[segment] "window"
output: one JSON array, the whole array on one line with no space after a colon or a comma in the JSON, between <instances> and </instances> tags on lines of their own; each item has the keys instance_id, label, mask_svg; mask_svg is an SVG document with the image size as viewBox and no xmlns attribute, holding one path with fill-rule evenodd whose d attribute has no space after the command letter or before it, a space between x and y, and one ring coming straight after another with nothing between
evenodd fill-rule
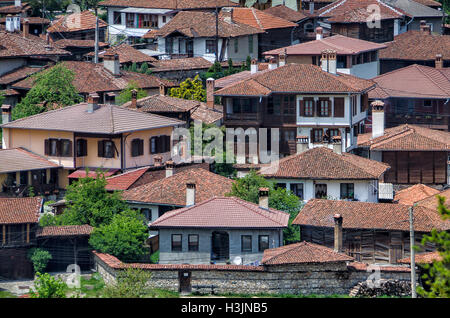
<instances>
[{"instance_id":1,"label":"window","mask_svg":"<svg viewBox=\"0 0 450 318\"><path fill-rule=\"evenodd\" d=\"M52 184L57 184L58 180L58 169L51 169L50 172L50 178L49 183Z\"/></svg>"},{"instance_id":2,"label":"window","mask_svg":"<svg viewBox=\"0 0 450 318\"><path fill-rule=\"evenodd\" d=\"M144 141L141 139L135 138L137 139L133 139L131 143L131 153L132 157L142 156L143 154L143 147Z\"/></svg>"},{"instance_id":3,"label":"window","mask_svg":"<svg viewBox=\"0 0 450 318\"><path fill-rule=\"evenodd\" d=\"M113 24L121 25L122 23L122 16L121 12L115 11L113 13Z\"/></svg>"},{"instance_id":4,"label":"window","mask_svg":"<svg viewBox=\"0 0 450 318\"><path fill-rule=\"evenodd\" d=\"M323 129L312 129L311 132L311 139L313 143L319 143L323 141Z\"/></svg>"},{"instance_id":5,"label":"window","mask_svg":"<svg viewBox=\"0 0 450 318\"><path fill-rule=\"evenodd\" d=\"M139 14L138 17L138 27L141 28L156 28L158 25L158 17L157 15L149 14Z\"/></svg>"},{"instance_id":6,"label":"window","mask_svg":"<svg viewBox=\"0 0 450 318\"><path fill-rule=\"evenodd\" d=\"M343 55L338 55L337 58L337 68L347 68L347 56Z\"/></svg>"},{"instance_id":7,"label":"window","mask_svg":"<svg viewBox=\"0 0 450 318\"><path fill-rule=\"evenodd\" d=\"M206 53L215 53L215 40L206 40Z\"/></svg>"},{"instance_id":8,"label":"window","mask_svg":"<svg viewBox=\"0 0 450 318\"><path fill-rule=\"evenodd\" d=\"M314 100L311 98L305 98L303 101L303 108L304 108L302 112L304 117L310 117L314 116Z\"/></svg>"},{"instance_id":9,"label":"window","mask_svg":"<svg viewBox=\"0 0 450 318\"><path fill-rule=\"evenodd\" d=\"M315 184L315 198L318 199L326 198L327 196L327 185L325 184Z\"/></svg>"},{"instance_id":10,"label":"window","mask_svg":"<svg viewBox=\"0 0 450 318\"><path fill-rule=\"evenodd\" d=\"M351 100L352 116L358 115L357 114L357 95L353 95L352 97L351 95Z\"/></svg>"},{"instance_id":11,"label":"window","mask_svg":"<svg viewBox=\"0 0 450 318\"><path fill-rule=\"evenodd\" d=\"M339 129L328 129L327 131L327 135L328 135L331 140L332 138L332 137L336 136L340 136L340 133Z\"/></svg>"},{"instance_id":12,"label":"window","mask_svg":"<svg viewBox=\"0 0 450 318\"><path fill-rule=\"evenodd\" d=\"M172 54L173 52L173 38L169 37L166 37L165 41L165 45L166 53L168 54Z\"/></svg>"},{"instance_id":13,"label":"window","mask_svg":"<svg viewBox=\"0 0 450 318\"><path fill-rule=\"evenodd\" d=\"M248 48L249 54L252 54L253 52L253 35L249 35L248 38Z\"/></svg>"},{"instance_id":14,"label":"window","mask_svg":"<svg viewBox=\"0 0 450 318\"><path fill-rule=\"evenodd\" d=\"M423 102L423 106L426 107L432 107L432 100L424 100Z\"/></svg>"},{"instance_id":15,"label":"window","mask_svg":"<svg viewBox=\"0 0 450 318\"><path fill-rule=\"evenodd\" d=\"M109 158L114 158L115 156L115 145L113 141L109 140L101 140L99 141L98 142L98 157Z\"/></svg>"},{"instance_id":16,"label":"window","mask_svg":"<svg viewBox=\"0 0 450 318\"><path fill-rule=\"evenodd\" d=\"M235 38L234 41L234 53L238 53L239 47L239 42L238 38Z\"/></svg>"},{"instance_id":17,"label":"window","mask_svg":"<svg viewBox=\"0 0 450 318\"><path fill-rule=\"evenodd\" d=\"M61 141L62 149L61 156L64 157L68 157L72 156L72 143L70 140L64 139L62 140Z\"/></svg>"},{"instance_id":18,"label":"window","mask_svg":"<svg viewBox=\"0 0 450 318\"><path fill-rule=\"evenodd\" d=\"M76 142L76 156L78 157L82 157L87 156L87 140L85 139L77 139Z\"/></svg>"},{"instance_id":19,"label":"window","mask_svg":"<svg viewBox=\"0 0 450 318\"><path fill-rule=\"evenodd\" d=\"M66 157L71 157L72 155L72 141L68 139L54 139L50 138L52 139L46 139L45 142L45 149L44 151L45 155L51 156Z\"/></svg>"},{"instance_id":20,"label":"window","mask_svg":"<svg viewBox=\"0 0 450 318\"><path fill-rule=\"evenodd\" d=\"M304 192L303 183L291 183L290 188L290 189L299 199L303 200L304 198Z\"/></svg>"},{"instance_id":21,"label":"window","mask_svg":"<svg viewBox=\"0 0 450 318\"><path fill-rule=\"evenodd\" d=\"M244 252L252 252L252 236L250 235L242 235L241 238L241 251Z\"/></svg>"},{"instance_id":22,"label":"window","mask_svg":"<svg viewBox=\"0 0 450 318\"><path fill-rule=\"evenodd\" d=\"M270 114L280 115L281 101L281 97L276 95L270 97L268 102L267 109L267 113Z\"/></svg>"},{"instance_id":23,"label":"window","mask_svg":"<svg viewBox=\"0 0 450 318\"><path fill-rule=\"evenodd\" d=\"M191 251L198 251L199 249L199 235L195 234L190 234L188 237L188 250Z\"/></svg>"},{"instance_id":24,"label":"window","mask_svg":"<svg viewBox=\"0 0 450 318\"><path fill-rule=\"evenodd\" d=\"M135 26L135 14L133 13L126 13L126 27L134 28Z\"/></svg>"},{"instance_id":25,"label":"window","mask_svg":"<svg viewBox=\"0 0 450 318\"><path fill-rule=\"evenodd\" d=\"M20 185L27 185L28 183L28 171L21 171L20 174Z\"/></svg>"},{"instance_id":26,"label":"window","mask_svg":"<svg viewBox=\"0 0 450 318\"><path fill-rule=\"evenodd\" d=\"M354 184L352 183L341 183L340 186L340 198L343 199L354 199Z\"/></svg>"},{"instance_id":27,"label":"window","mask_svg":"<svg viewBox=\"0 0 450 318\"><path fill-rule=\"evenodd\" d=\"M320 117L329 117L330 113L330 102L331 101L322 99L320 100L319 101L319 106L320 104L319 113Z\"/></svg>"},{"instance_id":28,"label":"window","mask_svg":"<svg viewBox=\"0 0 450 318\"><path fill-rule=\"evenodd\" d=\"M259 235L258 242L259 252L263 252L265 250L269 248L269 236L267 235Z\"/></svg>"},{"instance_id":29,"label":"window","mask_svg":"<svg viewBox=\"0 0 450 318\"><path fill-rule=\"evenodd\" d=\"M288 115L295 115L296 111L296 99L294 95L290 96L284 96L283 99L283 114Z\"/></svg>"},{"instance_id":30,"label":"window","mask_svg":"<svg viewBox=\"0 0 450 318\"><path fill-rule=\"evenodd\" d=\"M166 135L162 135L164 136L155 136L150 138L150 154L152 154L170 152L171 149L170 144L170 136Z\"/></svg>"},{"instance_id":31,"label":"window","mask_svg":"<svg viewBox=\"0 0 450 318\"><path fill-rule=\"evenodd\" d=\"M182 235L180 234L172 234L171 244L172 252L181 252L182 250Z\"/></svg>"},{"instance_id":32,"label":"window","mask_svg":"<svg viewBox=\"0 0 450 318\"><path fill-rule=\"evenodd\" d=\"M59 149L58 144L58 140L54 139L50 139L49 141L50 145L50 150L49 155L52 156L58 156L59 153L58 152Z\"/></svg>"},{"instance_id":33,"label":"window","mask_svg":"<svg viewBox=\"0 0 450 318\"><path fill-rule=\"evenodd\" d=\"M162 23L166 23L167 19L166 21L167 17L166 16L162 16Z\"/></svg>"}]
</instances>

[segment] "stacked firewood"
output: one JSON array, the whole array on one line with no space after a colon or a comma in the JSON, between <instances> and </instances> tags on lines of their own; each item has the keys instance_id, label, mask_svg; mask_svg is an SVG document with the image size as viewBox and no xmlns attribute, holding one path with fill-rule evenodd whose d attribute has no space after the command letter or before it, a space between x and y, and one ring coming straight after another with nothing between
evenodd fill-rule
<instances>
[{"instance_id":1,"label":"stacked firewood","mask_svg":"<svg viewBox=\"0 0 450 318\"><path fill-rule=\"evenodd\" d=\"M389 279L382 279L376 282L365 281L359 283L353 287L349 294L352 297L373 297L390 296L405 297L411 295L411 287L410 282L406 281L395 280Z\"/></svg>"}]
</instances>

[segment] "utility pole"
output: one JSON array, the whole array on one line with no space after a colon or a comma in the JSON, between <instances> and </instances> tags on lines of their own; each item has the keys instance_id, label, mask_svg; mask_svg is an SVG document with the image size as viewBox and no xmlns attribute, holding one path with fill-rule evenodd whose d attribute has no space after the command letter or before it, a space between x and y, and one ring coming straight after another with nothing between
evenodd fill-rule
<instances>
[{"instance_id":1,"label":"utility pole","mask_svg":"<svg viewBox=\"0 0 450 318\"><path fill-rule=\"evenodd\" d=\"M416 289L416 279L415 264L415 260L414 239L414 228L413 219L414 221L413 212L413 207L409 207L409 212L410 232L410 253L411 273L411 286L412 298L417 298Z\"/></svg>"},{"instance_id":2,"label":"utility pole","mask_svg":"<svg viewBox=\"0 0 450 318\"><path fill-rule=\"evenodd\" d=\"M216 36L215 43L215 61L218 62L219 58L219 54L218 50L219 44L218 46L219 39L218 22L218 9L217 0L216 0L215 14L216 32L215 38Z\"/></svg>"},{"instance_id":3,"label":"utility pole","mask_svg":"<svg viewBox=\"0 0 450 318\"><path fill-rule=\"evenodd\" d=\"M97 15L96 17L96 21L95 38L95 46L94 63L97 64L98 62L99 44L99 20Z\"/></svg>"}]
</instances>

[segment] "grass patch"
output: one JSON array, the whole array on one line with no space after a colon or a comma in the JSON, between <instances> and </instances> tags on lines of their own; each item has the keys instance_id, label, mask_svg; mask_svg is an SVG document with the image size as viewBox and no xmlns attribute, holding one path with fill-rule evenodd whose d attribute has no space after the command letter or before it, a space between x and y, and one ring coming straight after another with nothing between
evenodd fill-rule
<instances>
[{"instance_id":1,"label":"grass patch","mask_svg":"<svg viewBox=\"0 0 450 318\"><path fill-rule=\"evenodd\" d=\"M0 298L16 298L18 297L13 294L7 291L1 290L0 291Z\"/></svg>"},{"instance_id":2,"label":"grass patch","mask_svg":"<svg viewBox=\"0 0 450 318\"><path fill-rule=\"evenodd\" d=\"M101 297L103 288L105 287L104 281L98 273L93 273L89 279L85 278L86 277L81 277L81 286L80 291L84 294L86 294L86 297L90 298L94 298Z\"/></svg>"}]
</instances>

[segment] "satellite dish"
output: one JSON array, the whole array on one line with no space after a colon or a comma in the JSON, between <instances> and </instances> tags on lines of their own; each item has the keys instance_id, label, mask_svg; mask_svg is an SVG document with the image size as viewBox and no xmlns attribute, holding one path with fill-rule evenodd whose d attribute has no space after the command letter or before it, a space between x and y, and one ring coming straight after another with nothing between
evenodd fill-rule
<instances>
[{"instance_id":1,"label":"satellite dish","mask_svg":"<svg viewBox=\"0 0 450 318\"><path fill-rule=\"evenodd\" d=\"M241 265L242 263L242 258L239 256L235 256L237 257L234 257L232 262L233 262L234 265Z\"/></svg>"}]
</instances>

